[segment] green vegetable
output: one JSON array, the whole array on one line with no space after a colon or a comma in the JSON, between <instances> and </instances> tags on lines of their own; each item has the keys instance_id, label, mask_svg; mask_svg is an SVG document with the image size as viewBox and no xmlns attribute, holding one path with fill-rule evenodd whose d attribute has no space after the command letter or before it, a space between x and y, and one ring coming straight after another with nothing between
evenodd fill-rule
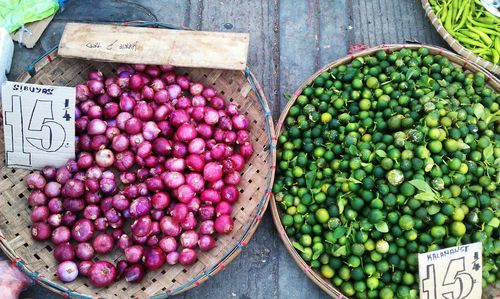
<instances>
[{"instance_id":1,"label":"green vegetable","mask_svg":"<svg viewBox=\"0 0 500 299\"><path fill-rule=\"evenodd\" d=\"M469 73L440 55L432 55L426 47L418 50L404 49L390 53L380 51L326 71L304 89L287 115L288 120L278 141L279 156L274 189L282 212L281 221L295 248L310 266L352 298L416 298L418 294L418 253L474 242L483 242L483 280L487 285L498 281L500 266L500 189L500 93L488 86L483 73ZM440 14L455 21L477 15L472 12L473 2L463 0L462 5L469 3L471 11L449 1ZM490 55L495 55L484 39L485 29L471 30L457 27L457 36L475 42ZM500 47L500 40L496 35L491 43ZM334 78L333 83L327 84L328 78Z\"/></svg>"},{"instance_id":2,"label":"green vegetable","mask_svg":"<svg viewBox=\"0 0 500 299\"><path fill-rule=\"evenodd\" d=\"M448 0L436 1L429 1L436 15L439 19L442 25L453 38L473 53L495 64L500 64L500 46L497 41L500 37L500 19L490 14L478 0Z\"/></svg>"}]
</instances>

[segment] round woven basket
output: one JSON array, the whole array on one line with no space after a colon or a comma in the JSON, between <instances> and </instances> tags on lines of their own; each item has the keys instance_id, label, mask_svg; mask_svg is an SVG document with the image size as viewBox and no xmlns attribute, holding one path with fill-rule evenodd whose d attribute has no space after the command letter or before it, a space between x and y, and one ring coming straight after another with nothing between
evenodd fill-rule
<instances>
[{"instance_id":1,"label":"round woven basket","mask_svg":"<svg viewBox=\"0 0 500 299\"><path fill-rule=\"evenodd\" d=\"M456 54L450 52L445 49L433 46L409 44L396 44L392 45L383 45L365 50L337 60L327 65L312 75L295 91L282 112L276 126L276 136L280 136L283 129L283 124L290 108L294 105L297 98L305 87L312 83L315 78L322 73L334 67L348 63L357 57L361 57L373 54L379 50L383 50L389 53L395 51L405 48L414 49L425 47L429 49L431 54L439 54L446 57L452 62L457 65L463 66L464 69L475 72L483 72L486 76L487 84L496 90L500 90L500 80L481 67L471 62ZM294 260L297 264L313 282L326 292L330 297L341 299L347 297L340 292L329 280L325 278L318 272L310 267L302 258L292 244L292 240L287 235L284 227L281 222L281 215L282 213L273 197L270 202L271 210L275 225L286 248ZM488 296L483 298L494 298ZM498 289L493 291L498 293Z\"/></svg>"},{"instance_id":2,"label":"round woven basket","mask_svg":"<svg viewBox=\"0 0 500 299\"><path fill-rule=\"evenodd\" d=\"M230 234L217 236L217 247L207 252L199 252L198 261L192 266L165 266L158 270L149 272L140 284L130 284L122 279L109 287L98 289L89 285L86 279L79 278L72 283L60 284L55 275L56 262L52 253L54 246L51 242L39 242L32 239L30 232L30 211L26 198L30 193L23 180L30 171L5 167L5 161L0 162L0 192L2 199L0 203L0 247L11 260L25 273L39 283L51 290L62 295L77 298L147 298L165 298L185 291L202 283L223 269L245 248L258 226L267 206L270 195L269 187L273 184L275 157L274 131L272 117L262 90L248 68L244 71L236 71L205 69L176 69L177 73L186 73L196 82L200 82L207 86L213 86L226 100L237 104L241 112L245 113L250 119L251 142L255 150L254 154L242 173L242 180L239 186L241 199L233 206L234 229ZM116 66L115 64L57 57L56 47L34 62L25 73L19 77L17 81L32 83L63 86L72 86L85 81L87 72L92 69L100 69L105 75L111 73ZM114 261L121 259L122 252L115 249L106 259ZM179 27L155 23L141 23L140 26L164 27L174 29ZM4 157L4 144L3 129L0 129L0 155Z\"/></svg>"},{"instance_id":3,"label":"round woven basket","mask_svg":"<svg viewBox=\"0 0 500 299\"><path fill-rule=\"evenodd\" d=\"M467 60L473 61L475 63L485 68L495 74L500 76L500 65L484 59L477 55L473 53L469 50L460 44L453 36L448 33L439 19L435 14L428 0L421 0L424 9L432 24L436 29L437 31L450 46L450 47Z\"/></svg>"}]
</instances>

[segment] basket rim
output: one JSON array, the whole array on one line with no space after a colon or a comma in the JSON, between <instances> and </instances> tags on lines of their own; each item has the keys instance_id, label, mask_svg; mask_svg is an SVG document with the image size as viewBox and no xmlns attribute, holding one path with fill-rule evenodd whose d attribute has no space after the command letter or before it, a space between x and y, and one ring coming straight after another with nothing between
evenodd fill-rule
<instances>
[{"instance_id":1,"label":"basket rim","mask_svg":"<svg viewBox=\"0 0 500 299\"><path fill-rule=\"evenodd\" d=\"M251 216L247 223L245 223L242 235L236 239L237 242L212 265L207 268L207 270L199 274L188 282L173 290L168 290L164 293L150 296L156 299L165 298L182 293L201 284L225 268L230 263L244 250L256 231L267 208L271 195L271 189L274 181L276 157L276 142L274 124L265 93L248 66L244 70L240 71L245 77L252 90L255 94L264 113L265 125L265 129L267 140L266 151L269 151L269 157L267 163L269 166L269 172L266 178L266 184L262 196L255 210L255 215ZM78 293L71 290L63 285L54 282L41 275L37 272L31 271L23 260L16 255L15 251L11 249L5 237L0 230L0 248L16 267L37 283L51 291L70 298L96 298L96 297ZM24 82L35 75L37 71L58 57L57 52L58 46L54 46L27 66L26 71L17 77L16 81ZM194 29L159 22L131 21L132 22L118 23L116 25L145 27L146 26L179 30L192 30Z\"/></svg>"},{"instance_id":2,"label":"basket rim","mask_svg":"<svg viewBox=\"0 0 500 299\"><path fill-rule=\"evenodd\" d=\"M387 52L393 52L404 48L417 49L424 47L429 49L431 53L445 56L452 62L461 66L470 71L483 72L486 76L487 83L496 90L500 90L500 79L497 78L482 67L457 54L451 52L441 47L417 44L384 44L374 47L342 57L329 63L307 78L293 94L283 111L281 112L280 117L276 125L276 132L275 136L279 136L283 128L284 120L288 114L289 110L294 104L297 98L305 87L311 83L321 73L334 67L348 63L357 57L361 57L369 55L379 50L383 50ZM314 270L305 262L292 245L291 240L287 235L280 218L281 211L279 210L273 194L270 200L270 206L274 224L283 243L297 265L312 281L330 296L337 299L342 299L347 298L331 283Z\"/></svg>"},{"instance_id":3,"label":"basket rim","mask_svg":"<svg viewBox=\"0 0 500 299\"><path fill-rule=\"evenodd\" d=\"M421 0L422 6L425 11L427 16L438 33L447 43L454 50L460 55L464 57L469 60L473 61L497 75L500 75L500 64L494 64L493 62L486 60L479 56L473 53L465 47L458 41L446 30L441 22L434 12L434 11L428 0Z\"/></svg>"}]
</instances>

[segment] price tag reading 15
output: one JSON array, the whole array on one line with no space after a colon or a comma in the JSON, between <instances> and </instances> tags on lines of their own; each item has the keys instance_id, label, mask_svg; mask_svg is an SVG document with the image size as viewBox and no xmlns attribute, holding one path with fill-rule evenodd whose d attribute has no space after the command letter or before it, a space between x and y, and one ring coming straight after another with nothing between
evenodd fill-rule
<instances>
[{"instance_id":1,"label":"price tag reading 15","mask_svg":"<svg viewBox=\"0 0 500 299\"><path fill-rule=\"evenodd\" d=\"M73 159L75 155L75 88L29 84L14 82L6 82L2 86L2 102L6 163L7 167L38 169L48 165L59 167L65 164L68 159Z\"/></svg>"},{"instance_id":2,"label":"price tag reading 15","mask_svg":"<svg viewBox=\"0 0 500 299\"><path fill-rule=\"evenodd\" d=\"M419 254L418 259L420 283L420 299L474 299L481 298L482 288L482 243L473 243L471 244L463 245L425 253Z\"/></svg>"}]
</instances>

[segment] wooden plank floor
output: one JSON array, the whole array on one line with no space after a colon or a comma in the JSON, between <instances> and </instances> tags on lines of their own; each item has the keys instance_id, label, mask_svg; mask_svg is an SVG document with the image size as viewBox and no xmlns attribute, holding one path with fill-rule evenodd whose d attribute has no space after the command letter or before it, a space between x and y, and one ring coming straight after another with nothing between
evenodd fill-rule
<instances>
[{"instance_id":1,"label":"wooden plank floor","mask_svg":"<svg viewBox=\"0 0 500 299\"><path fill-rule=\"evenodd\" d=\"M16 47L10 79L16 78L31 61L58 43L65 23L69 21L92 22L122 22L134 20L157 21L188 26L199 30L237 32L249 32L251 37L249 57L249 64L264 89L275 120L285 104L283 94L290 94L313 72L329 62L346 55L350 45L360 43L370 46L411 41L444 46L444 42L433 29L418 0L260 0L247 1L239 0L193 0L189 1L123 0L103 1L99 0L73 1L66 3L63 11L58 14L34 49L29 50ZM221 273L200 286L177 298L328 298L325 294L310 281L293 262L275 232L271 217L268 212L247 249ZM22 293L21 298L64 298L53 294L38 286L34 286Z\"/></svg>"}]
</instances>

